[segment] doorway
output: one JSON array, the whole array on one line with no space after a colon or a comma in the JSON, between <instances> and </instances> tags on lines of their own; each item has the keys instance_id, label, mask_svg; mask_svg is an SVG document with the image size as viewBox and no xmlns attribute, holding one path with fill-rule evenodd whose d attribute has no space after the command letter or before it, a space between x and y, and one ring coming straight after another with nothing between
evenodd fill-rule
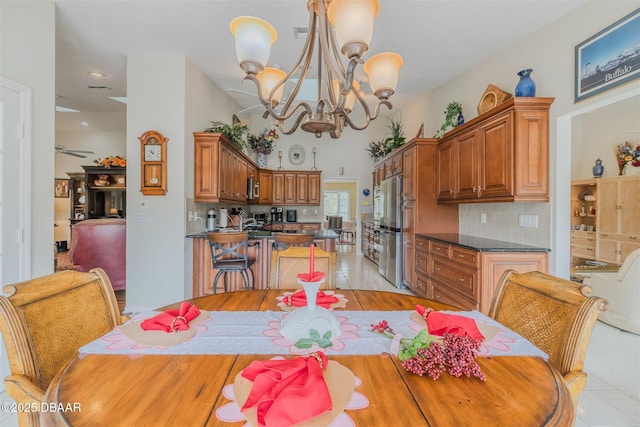
<instances>
[{"instance_id":1,"label":"doorway","mask_svg":"<svg viewBox=\"0 0 640 427\"><path fill-rule=\"evenodd\" d=\"M358 202L359 181L355 178L327 178L323 180L323 217L326 222L330 216L338 216L342 218L342 228L341 239L343 236L346 240L342 243L355 246L359 254L360 248L357 238L358 234L357 231L359 226L360 208Z\"/></svg>"},{"instance_id":2,"label":"doorway","mask_svg":"<svg viewBox=\"0 0 640 427\"><path fill-rule=\"evenodd\" d=\"M0 141L0 170L2 170L2 184L0 203L2 226L0 230L0 275L3 285L29 280L31 267L30 257L31 247L31 204L29 196L31 195L30 167L31 145L31 89L16 82L0 76L0 127L2 134ZM3 341L0 345L0 377L4 377L10 373ZM0 385L0 392L5 390L4 380Z\"/></svg>"},{"instance_id":3,"label":"doorway","mask_svg":"<svg viewBox=\"0 0 640 427\"><path fill-rule=\"evenodd\" d=\"M556 196L552 210L552 220L555 225L551 230L556 250L552 252L549 260L551 271L555 271L555 275L568 279L570 275L570 231L571 207L569 202L571 198L571 183L574 172L580 168L588 168L582 174L588 173L594 162L600 154L596 154L598 149L605 152L605 173L617 175L614 162L615 156L615 145L621 143L620 139L631 138L640 138L640 132L632 136L629 127L621 129L622 133L608 136L604 142L601 138L594 142L582 130L581 121L605 120L599 118L599 112L610 110L607 114L619 114L614 111L619 108L637 116L640 111L640 86L626 92L609 98L557 118L556 157L558 163L555 168L556 180L552 175L550 181L556 184L555 192ZM633 120L628 125L639 131L637 120ZM601 121L599 126L605 129L610 129L606 122ZM604 143L610 148L610 152L601 149ZM585 144L593 144L595 148L587 148ZM630 112L629 105L634 105Z\"/></svg>"}]
</instances>

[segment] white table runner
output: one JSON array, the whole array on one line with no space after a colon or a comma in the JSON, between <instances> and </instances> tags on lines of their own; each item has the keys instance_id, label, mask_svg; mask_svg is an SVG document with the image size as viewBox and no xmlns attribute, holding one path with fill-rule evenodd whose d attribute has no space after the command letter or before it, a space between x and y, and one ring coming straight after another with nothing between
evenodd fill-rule
<instances>
[{"instance_id":1,"label":"white table runner","mask_svg":"<svg viewBox=\"0 0 640 427\"><path fill-rule=\"evenodd\" d=\"M392 340L379 334L370 331L370 325L386 319L396 333L409 338L413 337L426 326L415 321L411 317L412 311L349 311L337 310L333 312L340 322L342 332L340 336L331 338L334 346L322 349L314 345L311 349L298 349L292 341L279 334L280 322L289 313L278 311L211 311L209 318L192 326L196 332L193 338L173 346L158 346L143 344L134 341L117 328L79 350L81 354L213 354L305 354L310 351L321 350L330 355L370 355L390 352ZM457 312L449 313L474 318L479 326L492 331L481 347L480 355L533 355L547 359L547 355L524 338L477 311ZM139 314L129 321L139 325L144 319L152 317L159 312L149 312Z\"/></svg>"}]
</instances>

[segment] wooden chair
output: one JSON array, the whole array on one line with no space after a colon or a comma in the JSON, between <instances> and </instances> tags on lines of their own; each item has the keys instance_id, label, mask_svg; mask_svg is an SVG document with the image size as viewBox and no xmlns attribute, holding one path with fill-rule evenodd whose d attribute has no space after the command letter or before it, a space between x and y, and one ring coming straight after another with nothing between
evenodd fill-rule
<instances>
[{"instance_id":1,"label":"wooden chair","mask_svg":"<svg viewBox=\"0 0 640 427\"><path fill-rule=\"evenodd\" d=\"M527 339L547 354L550 362L563 376L571 393L576 408L580 392L585 388L587 375L582 371L591 334L599 313L607 308L608 302L604 299L593 296L587 296L591 291L590 287L538 272L531 272L520 274L508 269L503 275L496 289L489 316Z\"/></svg>"},{"instance_id":2,"label":"wooden chair","mask_svg":"<svg viewBox=\"0 0 640 427\"><path fill-rule=\"evenodd\" d=\"M213 281L213 292L215 295L218 279L223 276L223 281L224 291L228 292L227 274L239 272L242 277L244 289L253 289L255 286L255 280L253 272L251 268L257 261L257 250L255 256L249 255L248 232L209 232L208 237L211 250L212 262L212 268L218 270ZM257 241L253 246L260 246Z\"/></svg>"},{"instance_id":3,"label":"wooden chair","mask_svg":"<svg viewBox=\"0 0 640 427\"><path fill-rule=\"evenodd\" d=\"M79 348L98 338L122 323L122 319L110 280L102 269L98 268L88 272L64 271L3 287L4 295L0 295L0 328L7 351L11 374L4 379L8 394L19 404L39 406L52 379L77 353ZM39 426L38 412L18 411L19 426Z\"/></svg>"},{"instance_id":4,"label":"wooden chair","mask_svg":"<svg viewBox=\"0 0 640 427\"><path fill-rule=\"evenodd\" d=\"M273 249L280 250L286 249L292 246L304 246L308 247L313 241L313 233L274 233L274 245Z\"/></svg>"},{"instance_id":5,"label":"wooden chair","mask_svg":"<svg viewBox=\"0 0 640 427\"><path fill-rule=\"evenodd\" d=\"M307 273L309 269L310 248L304 247L291 247L282 251L272 250L272 260L269 287L275 289L299 289L301 287L297 281L297 274L302 273ZM336 289L336 252L328 252L318 248L314 248L314 270L324 272L325 274L325 283L320 287L323 289Z\"/></svg>"}]
</instances>

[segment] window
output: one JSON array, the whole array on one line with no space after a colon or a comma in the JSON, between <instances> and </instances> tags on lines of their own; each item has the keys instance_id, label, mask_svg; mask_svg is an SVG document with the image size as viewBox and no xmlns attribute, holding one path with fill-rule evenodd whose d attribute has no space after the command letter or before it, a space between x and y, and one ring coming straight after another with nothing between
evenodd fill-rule
<instances>
[{"instance_id":1,"label":"window","mask_svg":"<svg viewBox=\"0 0 640 427\"><path fill-rule=\"evenodd\" d=\"M324 192L324 202L323 209L325 217L332 216L341 216L345 222L351 218L350 209L350 191L343 191L329 190Z\"/></svg>"}]
</instances>

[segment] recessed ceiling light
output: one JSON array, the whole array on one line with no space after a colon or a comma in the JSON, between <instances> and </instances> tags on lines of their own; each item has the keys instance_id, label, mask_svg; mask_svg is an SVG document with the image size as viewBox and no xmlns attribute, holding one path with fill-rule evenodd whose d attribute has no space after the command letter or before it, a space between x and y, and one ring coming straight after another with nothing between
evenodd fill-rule
<instances>
[{"instance_id":1,"label":"recessed ceiling light","mask_svg":"<svg viewBox=\"0 0 640 427\"><path fill-rule=\"evenodd\" d=\"M90 124L86 121L81 121L81 125L83 126L87 126Z\"/></svg>"},{"instance_id":2,"label":"recessed ceiling light","mask_svg":"<svg viewBox=\"0 0 640 427\"><path fill-rule=\"evenodd\" d=\"M106 77L106 74L98 72L89 72L89 74L95 77Z\"/></svg>"},{"instance_id":3,"label":"recessed ceiling light","mask_svg":"<svg viewBox=\"0 0 640 427\"><path fill-rule=\"evenodd\" d=\"M107 97L115 101L120 102L124 104L127 104L127 98L125 97Z\"/></svg>"},{"instance_id":4,"label":"recessed ceiling light","mask_svg":"<svg viewBox=\"0 0 640 427\"><path fill-rule=\"evenodd\" d=\"M77 110L69 108L58 106L56 106L55 109L56 112L71 112L76 113L74 112L79 112L79 110Z\"/></svg>"}]
</instances>

